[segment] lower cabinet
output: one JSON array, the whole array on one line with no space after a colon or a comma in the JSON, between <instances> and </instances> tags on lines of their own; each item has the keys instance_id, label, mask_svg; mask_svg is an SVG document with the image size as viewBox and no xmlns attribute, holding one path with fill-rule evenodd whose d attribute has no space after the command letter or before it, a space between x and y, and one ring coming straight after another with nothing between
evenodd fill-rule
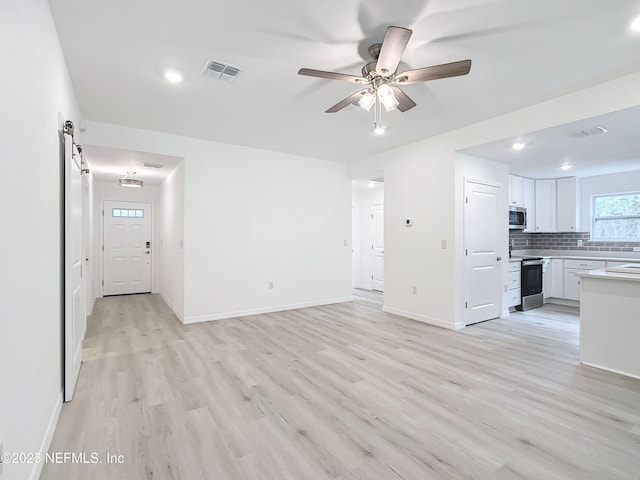
<instances>
[{"instance_id":1,"label":"lower cabinet","mask_svg":"<svg viewBox=\"0 0 640 480\"><path fill-rule=\"evenodd\" d=\"M509 268L506 298L507 306L510 307L515 307L521 304L521 261L509 262Z\"/></svg>"},{"instance_id":2,"label":"lower cabinet","mask_svg":"<svg viewBox=\"0 0 640 480\"><path fill-rule=\"evenodd\" d=\"M548 295L542 295L547 297L562 298L564 293L563 274L563 269L564 267L562 259L551 259L549 266L551 271L549 282L550 290Z\"/></svg>"},{"instance_id":3,"label":"lower cabinet","mask_svg":"<svg viewBox=\"0 0 640 480\"><path fill-rule=\"evenodd\" d=\"M580 300L580 277L577 275L585 270L570 268L564 268L564 280L563 284L564 288L564 294L562 298L573 300Z\"/></svg>"},{"instance_id":4,"label":"lower cabinet","mask_svg":"<svg viewBox=\"0 0 640 480\"><path fill-rule=\"evenodd\" d=\"M586 271L599 269L603 269L606 267L629 263L630 262L622 262L595 260L558 259L554 258L545 261L545 265L543 268L543 296L545 300L552 298L567 300L580 301L581 280L580 273Z\"/></svg>"}]
</instances>

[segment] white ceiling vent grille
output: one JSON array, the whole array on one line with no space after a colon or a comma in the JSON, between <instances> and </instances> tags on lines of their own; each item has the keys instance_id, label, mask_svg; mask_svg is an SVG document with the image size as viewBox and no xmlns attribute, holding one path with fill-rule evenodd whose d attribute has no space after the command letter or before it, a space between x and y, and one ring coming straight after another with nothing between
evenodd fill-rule
<instances>
[{"instance_id":1,"label":"white ceiling vent grille","mask_svg":"<svg viewBox=\"0 0 640 480\"><path fill-rule=\"evenodd\" d=\"M143 162L142 165L143 167L152 168L157 168L155 169L163 168L163 166L162 164L158 164L147 162Z\"/></svg>"},{"instance_id":2,"label":"white ceiling vent grille","mask_svg":"<svg viewBox=\"0 0 640 480\"><path fill-rule=\"evenodd\" d=\"M574 138L584 138L597 135L609 132L606 128L601 125L598 125L591 127L571 133L570 136Z\"/></svg>"},{"instance_id":3,"label":"white ceiling vent grille","mask_svg":"<svg viewBox=\"0 0 640 480\"><path fill-rule=\"evenodd\" d=\"M209 76L228 82L232 82L235 78L240 72L238 68L218 62L210 60L206 64L202 72L202 75Z\"/></svg>"}]
</instances>

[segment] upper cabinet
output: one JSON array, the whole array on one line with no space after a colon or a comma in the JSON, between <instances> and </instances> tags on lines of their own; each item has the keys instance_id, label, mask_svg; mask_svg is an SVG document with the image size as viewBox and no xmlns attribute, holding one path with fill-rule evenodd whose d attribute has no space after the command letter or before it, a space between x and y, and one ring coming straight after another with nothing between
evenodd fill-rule
<instances>
[{"instance_id":1,"label":"upper cabinet","mask_svg":"<svg viewBox=\"0 0 640 480\"><path fill-rule=\"evenodd\" d=\"M528 229L528 231L534 231L538 233L547 232L578 232L578 209L579 203L578 198L577 177L565 177L567 178L535 180L535 230Z\"/></svg>"},{"instance_id":2,"label":"upper cabinet","mask_svg":"<svg viewBox=\"0 0 640 480\"><path fill-rule=\"evenodd\" d=\"M535 180L535 232L557 232L557 219L556 210L557 202L556 179Z\"/></svg>"},{"instance_id":3,"label":"upper cabinet","mask_svg":"<svg viewBox=\"0 0 640 480\"><path fill-rule=\"evenodd\" d=\"M536 223L535 214L535 184L534 180L514 175L510 175L509 180L509 206L524 207L527 211L527 227L522 231L532 233L536 231L535 227Z\"/></svg>"},{"instance_id":4,"label":"upper cabinet","mask_svg":"<svg viewBox=\"0 0 640 480\"><path fill-rule=\"evenodd\" d=\"M557 184L557 232L574 232L578 231L578 190L576 177L569 177L565 178L560 178L556 180Z\"/></svg>"},{"instance_id":5,"label":"upper cabinet","mask_svg":"<svg viewBox=\"0 0 640 480\"><path fill-rule=\"evenodd\" d=\"M527 226L524 232L533 233L536 231L535 204L535 184L534 180L527 178L523 178L523 205L527 212Z\"/></svg>"},{"instance_id":6,"label":"upper cabinet","mask_svg":"<svg viewBox=\"0 0 640 480\"><path fill-rule=\"evenodd\" d=\"M511 206L524 207L524 179L525 178L513 175L510 175L509 182L510 190L510 198L509 205Z\"/></svg>"}]
</instances>

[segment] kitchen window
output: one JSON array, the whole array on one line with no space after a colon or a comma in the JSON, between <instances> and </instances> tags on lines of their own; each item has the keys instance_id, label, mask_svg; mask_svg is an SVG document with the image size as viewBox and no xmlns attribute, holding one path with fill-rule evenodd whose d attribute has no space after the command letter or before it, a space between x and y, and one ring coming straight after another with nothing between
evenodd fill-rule
<instances>
[{"instance_id":1,"label":"kitchen window","mask_svg":"<svg viewBox=\"0 0 640 480\"><path fill-rule=\"evenodd\" d=\"M640 241L640 192L631 192L625 193L601 195L595 195L591 197L591 241Z\"/></svg>"}]
</instances>

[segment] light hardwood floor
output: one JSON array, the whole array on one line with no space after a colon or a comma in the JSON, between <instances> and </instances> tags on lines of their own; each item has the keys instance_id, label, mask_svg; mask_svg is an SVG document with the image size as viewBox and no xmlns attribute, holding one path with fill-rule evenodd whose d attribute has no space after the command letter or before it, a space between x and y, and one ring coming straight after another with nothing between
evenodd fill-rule
<instances>
[{"instance_id":1,"label":"light hardwood floor","mask_svg":"<svg viewBox=\"0 0 640 480\"><path fill-rule=\"evenodd\" d=\"M184 326L157 295L100 298L90 319L75 401L64 406L50 452L96 452L103 464L46 464L42 479L268 479L287 480L468 479L603 480L640 478L640 381L578 365L578 318L573 311L547 307L470 327L457 333L383 313L373 306L356 302ZM106 464L106 453L124 456L123 464Z\"/></svg>"}]
</instances>

